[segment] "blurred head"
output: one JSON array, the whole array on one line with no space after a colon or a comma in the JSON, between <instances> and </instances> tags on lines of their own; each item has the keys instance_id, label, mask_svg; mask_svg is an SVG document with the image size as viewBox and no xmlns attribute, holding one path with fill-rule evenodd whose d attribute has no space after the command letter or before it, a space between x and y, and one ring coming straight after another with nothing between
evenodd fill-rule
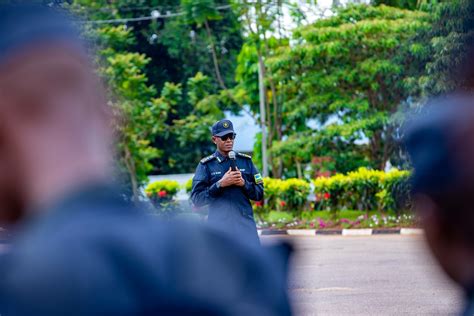
<instances>
[{"instance_id":1,"label":"blurred head","mask_svg":"<svg viewBox=\"0 0 474 316\"><path fill-rule=\"evenodd\" d=\"M79 38L78 31L67 17L49 8L29 5L0 6L0 220L13 222L22 218L29 210L43 205L78 185L104 177L107 169L107 153L110 140L106 118L104 93L87 56L85 46Z\"/></svg>"},{"instance_id":2,"label":"blurred head","mask_svg":"<svg viewBox=\"0 0 474 316\"><path fill-rule=\"evenodd\" d=\"M234 131L232 122L224 119L215 123L212 127L212 140L216 145L218 150L222 153L226 155L233 149L234 141L236 135Z\"/></svg>"},{"instance_id":3,"label":"blurred head","mask_svg":"<svg viewBox=\"0 0 474 316\"><path fill-rule=\"evenodd\" d=\"M418 118L413 121L407 129L406 143L414 168L414 172L412 186L415 205L426 233L426 239L432 252L448 275L468 290L474 286L474 104L474 95L455 95L432 101Z\"/></svg>"}]
</instances>

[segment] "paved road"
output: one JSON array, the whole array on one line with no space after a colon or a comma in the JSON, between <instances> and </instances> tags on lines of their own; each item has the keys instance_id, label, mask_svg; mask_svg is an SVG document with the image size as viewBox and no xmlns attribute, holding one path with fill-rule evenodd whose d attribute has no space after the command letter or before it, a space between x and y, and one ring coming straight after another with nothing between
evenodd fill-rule
<instances>
[{"instance_id":1,"label":"paved road","mask_svg":"<svg viewBox=\"0 0 474 316\"><path fill-rule=\"evenodd\" d=\"M350 237L334 236L302 237L286 237L295 244L299 251L292 262L292 274L289 282L291 295L296 315L456 315L462 307L462 297L459 289L443 276L424 246L422 236L385 235L385 236ZM263 237L263 243L273 242L280 237Z\"/></svg>"}]
</instances>

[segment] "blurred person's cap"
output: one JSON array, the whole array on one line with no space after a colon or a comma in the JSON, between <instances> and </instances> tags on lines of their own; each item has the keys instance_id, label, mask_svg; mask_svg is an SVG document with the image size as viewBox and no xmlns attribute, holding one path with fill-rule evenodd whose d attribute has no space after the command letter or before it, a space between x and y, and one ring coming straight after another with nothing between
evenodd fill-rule
<instances>
[{"instance_id":1,"label":"blurred person's cap","mask_svg":"<svg viewBox=\"0 0 474 316\"><path fill-rule=\"evenodd\" d=\"M19 50L28 48L36 44L43 44L51 42L64 42L83 52L87 52L83 42L80 38L80 33L78 28L74 23L71 17L64 12L53 8L37 4L0 4L0 62L12 54Z\"/></svg>"},{"instance_id":2,"label":"blurred person's cap","mask_svg":"<svg viewBox=\"0 0 474 316\"><path fill-rule=\"evenodd\" d=\"M231 133L234 133L233 125L231 121L226 119L216 122L212 127L212 135L220 137Z\"/></svg>"},{"instance_id":3,"label":"blurred person's cap","mask_svg":"<svg viewBox=\"0 0 474 316\"><path fill-rule=\"evenodd\" d=\"M473 167L469 167L465 158L474 153L474 132L474 95L452 95L430 101L423 109L406 127L406 133L404 141L414 169L412 180L412 187L415 192L420 192L438 194L450 189L466 180L471 174L470 170L474 169L474 160L470 162Z\"/></svg>"}]
</instances>

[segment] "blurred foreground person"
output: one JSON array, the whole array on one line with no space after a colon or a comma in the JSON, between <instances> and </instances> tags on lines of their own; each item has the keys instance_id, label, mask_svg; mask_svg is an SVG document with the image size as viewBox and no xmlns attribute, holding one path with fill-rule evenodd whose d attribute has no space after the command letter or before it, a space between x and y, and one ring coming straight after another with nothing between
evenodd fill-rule
<instances>
[{"instance_id":1,"label":"blurred foreground person","mask_svg":"<svg viewBox=\"0 0 474 316\"><path fill-rule=\"evenodd\" d=\"M88 60L85 47L71 21L61 14L45 7L23 5L15 6L0 5L0 214L3 225L7 222L14 231L14 238L9 251L0 257L0 316L27 315L289 315L290 311L286 291L286 277L289 249L285 247L260 250L222 236L209 228L181 223L178 230L172 224L155 221L123 200L121 192L110 182L112 175L110 122L103 91Z\"/></svg>"},{"instance_id":2,"label":"blurred foreground person","mask_svg":"<svg viewBox=\"0 0 474 316\"><path fill-rule=\"evenodd\" d=\"M422 114L407 128L406 145L413 163L414 169L412 188L416 208L426 234L426 239L433 254L447 274L465 290L468 304L463 315L474 315L474 95L453 95L432 101L424 110Z\"/></svg>"}]
</instances>

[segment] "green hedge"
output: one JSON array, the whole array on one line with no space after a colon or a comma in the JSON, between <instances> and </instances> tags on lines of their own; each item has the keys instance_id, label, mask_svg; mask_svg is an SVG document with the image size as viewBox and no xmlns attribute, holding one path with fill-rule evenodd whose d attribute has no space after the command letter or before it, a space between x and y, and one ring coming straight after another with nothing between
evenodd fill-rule
<instances>
[{"instance_id":1,"label":"green hedge","mask_svg":"<svg viewBox=\"0 0 474 316\"><path fill-rule=\"evenodd\" d=\"M410 172L406 171L400 171L395 169L389 172L373 170L369 170L365 168L361 168L354 172L350 172L346 175L338 174L328 178L319 177L313 181L317 202L319 208L333 211L342 210L363 210L367 211L371 210L400 212L405 211L411 208L411 204L409 196L409 182Z\"/></svg>"},{"instance_id":2,"label":"green hedge","mask_svg":"<svg viewBox=\"0 0 474 316\"><path fill-rule=\"evenodd\" d=\"M292 178L285 180L268 178L264 178L266 209L281 211L302 211L307 204L309 195L311 191L310 183L304 180ZM256 207L263 207L262 203L257 203Z\"/></svg>"},{"instance_id":3,"label":"green hedge","mask_svg":"<svg viewBox=\"0 0 474 316\"><path fill-rule=\"evenodd\" d=\"M184 183L184 188L187 193L190 194L192 190L192 185L193 177L186 181L185 185Z\"/></svg>"},{"instance_id":4,"label":"green hedge","mask_svg":"<svg viewBox=\"0 0 474 316\"><path fill-rule=\"evenodd\" d=\"M321 177L312 181L313 189L310 182L300 179L276 179L264 178L265 194L265 203L262 201L254 203L254 210L258 216L272 211L291 212L298 216L301 212L313 209L326 210L336 213L342 210L374 211L393 212L400 213L411 209L411 202L409 196L409 182L410 172L406 171L394 170L386 172L361 168L359 170L345 174L337 174L331 177ZM176 181L163 180L149 184L145 191L156 205L171 202L181 187ZM192 187L192 178L183 187L189 194ZM315 194L316 202L313 206L308 201L309 194Z\"/></svg>"},{"instance_id":5,"label":"green hedge","mask_svg":"<svg viewBox=\"0 0 474 316\"><path fill-rule=\"evenodd\" d=\"M167 180L156 181L151 183L145 188L145 192L152 202L157 206L161 206L168 203L172 202L176 196L180 189L180 185L177 181Z\"/></svg>"}]
</instances>

